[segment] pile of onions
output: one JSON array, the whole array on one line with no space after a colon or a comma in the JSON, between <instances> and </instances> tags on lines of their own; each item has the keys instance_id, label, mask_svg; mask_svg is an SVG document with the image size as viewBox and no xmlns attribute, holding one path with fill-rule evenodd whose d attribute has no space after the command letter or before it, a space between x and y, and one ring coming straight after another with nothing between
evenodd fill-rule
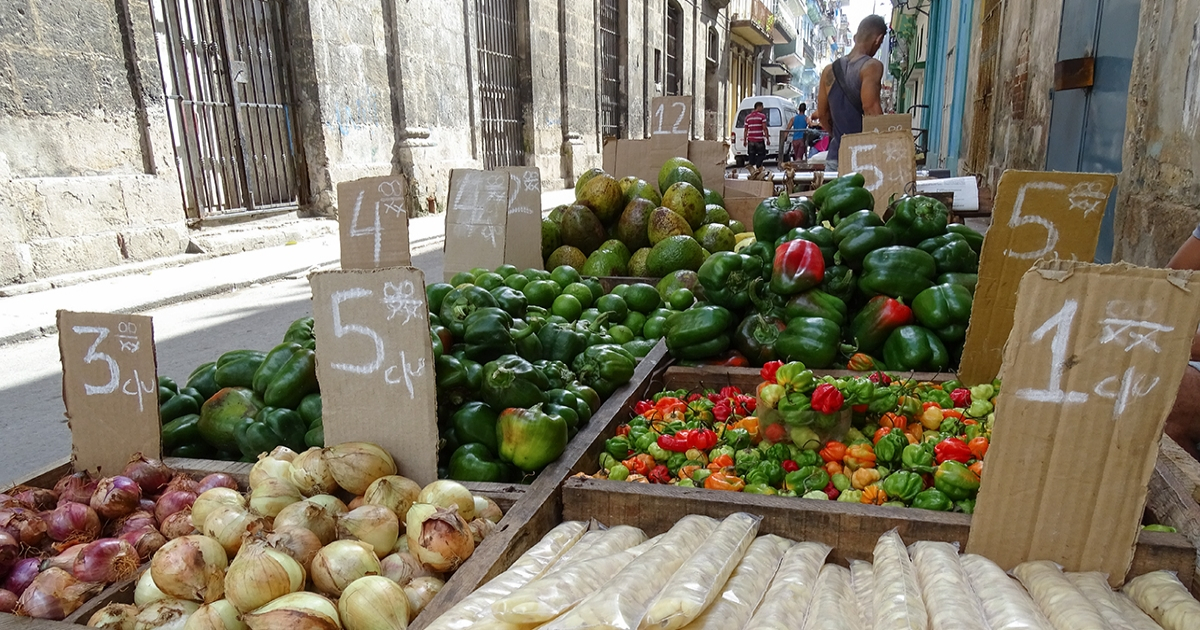
<instances>
[{"instance_id":1,"label":"pile of onions","mask_svg":"<svg viewBox=\"0 0 1200 630\"><path fill-rule=\"evenodd\" d=\"M389 508L396 514L398 518L403 518L414 503L418 501L421 490L420 485L408 478L397 475L389 475L375 480L366 490L363 496L364 503L371 505L377 505Z\"/></svg>"},{"instance_id":2,"label":"pile of onions","mask_svg":"<svg viewBox=\"0 0 1200 630\"><path fill-rule=\"evenodd\" d=\"M422 577L414 579L403 587L409 601L410 618L415 618L436 595L444 585L443 581L435 577Z\"/></svg>"},{"instance_id":3,"label":"pile of onions","mask_svg":"<svg viewBox=\"0 0 1200 630\"><path fill-rule=\"evenodd\" d=\"M371 546L360 541L338 540L322 548L313 559L311 565L313 583L320 592L333 596L339 596L350 583L367 575L377 575L381 573L381 566Z\"/></svg>"},{"instance_id":4,"label":"pile of onions","mask_svg":"<svg viewBox=\"0 0 1200 630\"><path fill-rule=\"evenodd\" d=\"M347 630L374 630L380 628L406 628L410 619L408 596L402 586L382 576L367 576L352 582L343 592L338 601L338 610L342 626Z\"/></svg>"},{"instance_id":5,"label":"pile of onions","mask_svg":"<svg viewBox=\"0 0 1200 630\"><path fill-rule=\"evenodd\" d=\"M103 589L103 584L82 582L63 569L49 568L38 574L20 597L15 610L18 614L40 619L61 620L76 610L88 599Z\"/></svg>"},{"instance_id":6,"label":"pile of onions","mask_svg":"<svg viewBox=\"0 0 1200 630\"><path fill-rule=\"evenodd\" d=\"M188 490L167 490L155 503L154 517L161 523L166 521L168 517L185 509L191 508L197 498L197 494Z\"/></svg>"},{"instance_id":7,"label":"pile of onions","mask_svg":"<svg viewBox=\"0 0 1200 630\"><path fill-rule=\"evenodd\" d=\"M3 589L12 593L17 596L21 595L38 574L41 568L41 560L37 558L26 558L16 563L11 570L2 585Z\"/></svg>"},{"instance_id":8,"label":"pile of onions","mask_svg":"<svg viewBox=\"0 0 1200 630\"><path fill-rule=\"evenodd\" d=\"M397 469L392 456L377 445L363 442L349 442L325 448L322 456L338 486L354 495L362 495L373 482L382 477L396 474Z\"/></svg>"},{"instance_id":9,"label":"pile of onions","mask_svg":"<svg viewBox=\"0 0 1200 630\"><path fill-rule=\"evenodd\" d=\"M235 489L220 486L206 490L197 496L191 507L192 524L198 529L202 529L207 516L219 506L225 505L244 509L248 505L245 497Z\"/></svg>"},{"instance_id":10,"label":"pile of onions","mask_svg":"<svg viewBox=\"0 0 1200 630\"><path fill-rule=\"evenodd\" d=\"M287 478L265 477L256 485L252 486L249 503L251 509L261 515L273 518L279 514L282 509L302 499L300 492Z\"/></svg>"},{"instance_id":11,"label":"pile of onions","mask_svg":"<svg viewBox=\"0 0 1200 630\"><path fill-rule=\"evenodd\" d=\"M116 603L110 603L94 613L89 619L87 623L89 627L111 630L133 630L138 609L135 605Z\"/></svg>"},{"instance_id":12,"label":"pile of onions","mask_svg":"<svg viewBox=\"0 0 1200 630\"><path fill-rule=\"evenodd\" d=\"M296 456L291 462L292 467L289 471L289 478L293 485L305 496L311 496L321 494L328 494L337 490L338 486L327 463L324 458L322 449L314 447Z\"/></svg>"},{"instance_id":13,"label":"pile of onions","mask_svg":"<svg viewBox=\"0 0 1200 630\"><path fill-rule=\"evenodd\" d=\"M252 612L241 617L244 622L251 630L334 630L341 627L337 607L329 600L317 594L305 592L297 592L283 596Z\"/></svg>"},{"instance_id":14,"label":"pile of onions","mask_svg":"<svg viewBox=\"0 0 1200 630\"><path fill-rule=\"evenodd\" d=\"M139 485L143 494L148 495L156 494L163 490L172 479L174 472L160 460L146 458L140 453L135 453L120 474L131 479Z\"/></svg>"},{"instance_id":15,"label":"pile of onions","mask_svg":"<svg viewBox=\"0 0 1200 630\"><path fill-rule=\"evenodd\" d=\"M403 586L407 584L413 579L420 577L437 577L409 552L398 552L390 555L381 560L381 575Z\"/></svg>"},{"instance_id":16,"label":"pile of onions","mask_svg":"<svg viewBox=\"0 0 1200 630\"><path fill-rule=\"evenodd\" d=\"M234 490L238 490L238 485L235 479L231 475L224 473L211 473L200 480L194 490L197 494L201 494L209 490L216 488L225 488Z\"/></svg>"},{"instance_id":17,"label":"pile of onions","mask_svg":"<svg viewBox=\"0 0 1200 630\"><path fill-rule=\"evenodd\" d=\"M424 487L418 495L416 502L447 508L455 507L459 516L468 522L475 517L475 501L469 490L460 483L449 480L437 480Z\"/></svg>"},{"instance_id":18,"label":"pile of onions","mask_svg":"<svg viewBox=\"0 0 1200 630\"><path fill-rule=\"evenodd\" d=\"M199 604L191 601L176 599L162 599L154 602L141 609L135 617L134 630L183 630L188 618L199 609Z\"/></svg>"},{"instance_id":19,"label":"pile of onions","mask_svg":"<svg viewBox=\"0 0 1200 630\"><path fill-rule=\"evenodd\" d=\"M120 535L119 538L132 545L137 552L140 559L143 561L149 560L157 550L167 543L167 538L158 530L151 527L147 527L142 529L126 532Z\"/></svg>"},{"instance_id":20,"label":"pile of onions","mask_svg":"<svg viewBox=\"0 0 1200 630\"><path fill-rule=\"evenodd\" d=\"M87 505L98 483L85 471L80 471L62 478L56 484L53 491L57 494L59 503L72 502Z\"/></svg>"},{"instance_id":21,"label":"pile of onions","mask_svg":"<svg viewBox=\"0 0 1200 630\"><path fill-rule=\"evenodd\" d=\"M185 626L185 630L245 630L246 626L241 620L239 613L227 599L222 599L199 607L189 618Z\"/></svg>"},{"instance_id":22,"label":"pile of onions","mask_svg":"<svg viewBox=\"0 0 1200 630\"><path fill-rule=\"evenodd\" d=\"M242 508L224 505L219 506L210 513L206 519L201 530L205 537L218 542L228 556L235 555L242 546L243 535L249 532L254 532L265 528L265 521Z\"/></svg>"},{"instance_id":23,"label":"pile of onions","mask_svg":"<svg viewBox=\"0 0 1200 630\"><path fill-rule=\"evenodd\" d=\"M16 502L21 505L37 511L43 511L51 509L55 506L58 500L57 494L52 490L22 486L18 486L8 491Z\"/></svg>"},{"instance_id":24,"label":"pile of onions","mask_svg":"<svg viewBox=\"0 0 1200 630\"><path fill-rule=\"evenodd\" d=\"M443 572L455 570L475 551L474 539L467 522L460 516L455 508L448 509L428 504L418 503L411 508L406 517L407 536L409 549L417 559L434 570Z\"/></svg>"},{"instance_id":25,"label":"pile of onions","mask_svg":"<svg viewBox=\"0 0 1200 630\"><path fill-rule=\"evenodd\" d=\"M316 535L322 545L330 543L338 537L339 531L339 518L320 505L311 501L306 500L290 504L281 510L274 519L274 528L278 530L295 529L306 529Z\"/></svg>"},{"instance_id":26,"label":"pile of onions","mask_svg":"<svg viewBox=\"0 0 1200 630\"><path fill-rule=\"evenodd\" d=\"M171 540L184 536L198 533L196 528L194 527L190 508L186 508L172 514L161 521L160 528L162 534L166 539Z\"/></svg>"},{"instance_id":27,"label":"pile of onions","mask_svg":"<svg viewBox=\"0 0 1200 630\"><path fill-rule=\"evenodd\" d=\"M150 570L154 584L164 593L175 598L208 603L221 598L224 593L224 580L228 563L226 551L215 539L204 536L185 536L170 541L155 554L151 562Z\"/></svg>"},{"instance_id":28,"label":"pile of onions","mask_svg":"<svg viewBox=\"0 0 1200 630\"><path fill-rule=\"evenodd\" d=\"M395 546L399 535L399 521L395 513L389 508L377 505L362 505L337 518L337 538L359 540L371 546L377 556L381 558L389 554Z\"/></svg>"},{"instance_id":29,"label":"pile of onions","mask_svg":"<svg viewBox=\"0 0 1200 630\"><path fill-rule=\"evenodd\" d=\"M140 560L137 550L129 543L121 539L106 538L86 544L78 554L71 572L77 579L88 582L110 583L131 577L138 567Z\"/></svg>"},{"instance_id":30,"label":"pile of onions","mask_svg":"<svg viewBox=\"0 0 1200 630\"><path fill-rule=\"evenodd\" d=\"M3 531L0 531L0 572L7 571L16 564L20 556L20 548L19 543L14 537Z\"/></svg>"},{"instance_id":31,"label":"pile of onions","mask_svg":"<svg viewBox=\"0 0 1200 630\"><path fill-rule=\"evenodd\" d=\"M154 582L151 571L146 570L140 576L136 584L134 594L134 603L139 607L143 607L155 601L168 598L168 596L160 590Z\"/></svg>"},{"instance_id":32,"label":"pile of onions","mask_svg":"<svg viewBox=\"0 0 1200 630\"><path fill-rule=\"evenodd\" d=\"M15 609L19 601L18 596L11 591L0 589L0 612L9 613Z\"/></svg>"},{"instance_id":33,"label":"pile of onions","mask_svg":"<svg viewBox=\"0 0 1200 630\"><path fill-rule=\"evenodd\" d=\"M47 524L49 537L55 541L67 543L77 543L90 542L98 536L101 530L100 518L96 511L85 503L69 502L60 502L57 508L48 514L45 520Z\"/></svg>"},{"instance_id":34,"label":"pile of onions","mask_svg":"<svg viewBox=\"0 0 1200 630\"><path fill-rule=\"evenodd\" d=\"M130 513L138 509L142 496L140 486L132 479L119 475L114 477L106 478L99 481L89 501L89 505L100 516L107 519L115 519Z\"/></svg>"}]
</instances>

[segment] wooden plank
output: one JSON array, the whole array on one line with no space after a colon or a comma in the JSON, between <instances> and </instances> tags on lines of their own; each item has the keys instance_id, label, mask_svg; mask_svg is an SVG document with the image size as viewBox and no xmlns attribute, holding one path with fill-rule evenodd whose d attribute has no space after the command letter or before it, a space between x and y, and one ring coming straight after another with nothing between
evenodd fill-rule
<instances>
[{"instance_id":1,"label":"wooden plank","mask_svg":"<svg viewBox=\"0 0 1200 630\"><path fill-rule=\"evenodd\" d=\"M1095 59L1091 57L1081 57L1083 58L1068 59L1057 62L1054 67L1054 91L1060 91L1087 88L1094 86L1094 79Z\"/></svg>"},{"instance_id":2,"label":"wooden plank","mask_svg":"<svg viewBox=\"0 0 1200 630\"><path fill-rule=\"evenodd\" d=\"M1146 506L1146 510L1156 522L1173 527L1195 546L1200 547L1200 509L1192 495L1193 488L1178 477L1175 469L1172 465L1171 447L1176 446L1169 437L1163 436L1160 448L1160 455L1149 483ZM1193 573L1193 580L1187 581L1181 573L1180 579L1189 585L1193 595L1200 597L1200 557L1195 557Z\"/></svg>"},{"instance_id":3,"label":"wooden plank","mask_svg":"<svg viewBox=\"0 0 1200 630\"><path fill-rule=\"evenodd\" d=\"M16 482L12 485L25 485L40 488L47 488L52 489L58 480L72 472L73 468L69 457L57 461L45 467L28 478L23 481Z\"/></svg>"},{"instance_id":4,"label":"wooden plank","mask_svg":"<svg viewBox=\"0 0 1200 630\"><path fill-rule=\"evenodd\" d=\"M1189 495L1196 501L1200 503L1200 463L1169 437L1164 436L1161 442L1159 460L1170 469Z\"/></svg>"},{"instance_id":5,"label":"wooden plank","mask_svg":"<svg viewBox=\"0 0 1200 630\"><path fill-rule=\"evenodd\" d=\"M132 578L113 583L100 592L97 596L83 603L80 608L63 620L66 623L85 625L94 613L111 603L133 604L137 581L141 576L142 572L149 569L148 562L139 567Z\"/></svg>"}]
</instances>

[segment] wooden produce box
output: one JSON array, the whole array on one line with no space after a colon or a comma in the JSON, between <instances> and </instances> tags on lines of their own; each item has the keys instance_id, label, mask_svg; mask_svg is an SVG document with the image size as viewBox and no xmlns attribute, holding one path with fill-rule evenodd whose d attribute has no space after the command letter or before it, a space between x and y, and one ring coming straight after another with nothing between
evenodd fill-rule
<instances>
[{"instance_id":1,"label":"wooden produce box","mask_svg":"<svg viewBox=\"0 0 1200 630\"><path fill-rule=\"evenodd\" d=\"M1194 459L1169 437L1164 435L1161 441L1159 455L1150 483L1146 506L1146 510L1157 523L1174 527L1200 550L1200 462ZM1188 583L1193 594L1200 598L1200 555L1197 555L1192 582Z\"/></svg>"}]
</instances>

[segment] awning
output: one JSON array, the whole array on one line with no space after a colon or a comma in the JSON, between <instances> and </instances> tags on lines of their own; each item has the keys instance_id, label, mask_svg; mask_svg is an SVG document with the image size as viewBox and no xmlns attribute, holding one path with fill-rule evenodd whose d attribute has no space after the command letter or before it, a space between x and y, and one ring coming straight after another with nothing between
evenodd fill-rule
<instances>
[{"instance_id":1,"label":"awning","mask_svg":"<svg viewBox=\"0 0 1200 630\"><path fill-rule=\"evenodd\" d=\"M778 63L765 63L760 67L764 73L774 76L790 76L790 70L782 64Z\"/></svg>"},{"instance_id":2,"label":"awning","mask_svg":"<svg viewBox=\"0 0 1200 630\"><path fill-rule=\"evenodd\" d=\"M795 54L788 54L776 58L776 62L780 63L792 70L800 68L804 66L804 60L803 60Z\"/></svg>"}]
</instances>

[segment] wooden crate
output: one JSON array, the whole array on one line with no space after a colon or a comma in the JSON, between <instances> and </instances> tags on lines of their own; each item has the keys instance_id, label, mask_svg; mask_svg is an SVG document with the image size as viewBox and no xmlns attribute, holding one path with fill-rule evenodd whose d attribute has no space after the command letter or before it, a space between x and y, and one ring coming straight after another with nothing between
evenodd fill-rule
<instances>
[{"instance_id":1,"label":"wooden crate","mask_svg":"<svg viewBox=\"0 0 1200 630\"><path fill-rule=\"evenodd\" d=\"M1146 509L1156 522L1174 527L1200 550L1200 506L1197 502L1200 498L1200 464L1170 438L1163 435L1158 460L1151 478ZM1193 594L1200 598L1200 555L1198 555L1190 588Z\"/></svg>"}]
</instances>

